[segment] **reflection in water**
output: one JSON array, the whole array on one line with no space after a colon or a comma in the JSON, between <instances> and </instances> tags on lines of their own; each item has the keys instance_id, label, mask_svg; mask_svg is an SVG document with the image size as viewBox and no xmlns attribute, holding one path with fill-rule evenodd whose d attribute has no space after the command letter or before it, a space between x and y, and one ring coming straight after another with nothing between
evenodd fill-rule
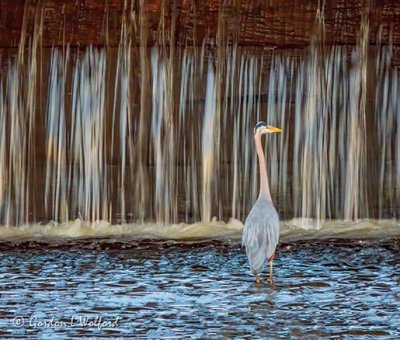
<instances>
[{"instance_id":1,"label":"reflection in water","mask_svg":"<svg viewBox=\"0 0 400 340\"><path fill-rule=\"evenodd\" d=\"M353 241L329 241L321 243L298 243L281 245L276 261L275 284L272 288L268 283L256 285L252 280L244 252L237 242L207 241L177 243L172 241L153 242L105 239L94 241L90 240L58 244L30 243L19 243L16 248L10 243L0 243L1 255L1 337L22 335L60 336L127 335L154 337L165 336L221 337L246 336L339 336L360 335L396 337L400 320L399 260L400 244L396 239L381 242ZM63 327L15 327L11 322L16 315L29 320L33 317L40 319L70 320L73 315L91 317L101 316L106 320L121 318L120 326L103 328L71 326Z\"/></svg>"}]
</instances>

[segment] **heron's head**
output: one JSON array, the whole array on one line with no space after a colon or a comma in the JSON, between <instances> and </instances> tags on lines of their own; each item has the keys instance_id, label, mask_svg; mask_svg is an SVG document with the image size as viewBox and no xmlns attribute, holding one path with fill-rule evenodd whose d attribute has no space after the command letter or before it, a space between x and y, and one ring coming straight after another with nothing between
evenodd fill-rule
<instances>
[{"instance_id":1,"label":"heron's head","mask_svg":"<svg viewBox=\"0 0 400 340\"><path fill-rule=\"evenodd\" d=\"M282 132L283 130L279 128L269 125L265 122L264 121L260 121L255 125L254 129L254 133L260 133L261 135L265 134L270 133Z\"/></svg>"}]
</instances>

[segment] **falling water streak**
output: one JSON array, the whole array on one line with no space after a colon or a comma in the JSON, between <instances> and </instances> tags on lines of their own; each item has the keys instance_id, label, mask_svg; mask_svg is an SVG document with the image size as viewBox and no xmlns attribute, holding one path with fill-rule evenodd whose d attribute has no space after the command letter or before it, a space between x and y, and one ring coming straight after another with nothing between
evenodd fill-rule
<instances>
[{"instance_id":1,"label":"falling water streak","mask_svg":"<svg viewBox=\"0 0 400 340\"><path fill-rule=\"evenodd\" d=\"M328 56L328 58L325 76L326 82L326 92L327 96L326 109L328 113L329 120L329 124L325 124L325 129L324 133L326 134L325 140L327 144L326 151L326 178L327 182L325 187L326 193L326 217L329 218L332 216L332 210L335 211L337 210L331 206L337 203L334 201L335 195L333 194L339 184L335 181L336 153L336 142L337 116L336 112L337 108L336 105L339 100L338 95L337 86L338 82L337 61L341 61L337 57L337 47L332 47Z\"/></svg>"},{"instance_id":2,"label":"falling water streak","mask_svg":"<svg viewBox=\"0 0 400 340\"><path fill-rule=\"evenodd\" d=\"M185 220L189 220L192 215L198 215L197 198L197 170L195 158L196 154L194 140L195 130L198 124L196 124L194 119L195 103L195 85L196 77L194 63L195 65L195 52L184 49L181 64L181 78L179 102L179 111L178 121L179 119L178 129L179 143L182 147L177 149L177 161L183 163L183 173L180 180L184 183L183 188L184 202Z\"/></svg>"},{"instance_id":3,"label":"falling water streak","mask_svg":"<svg viewBox=\"0 0 400 340\"><path fill-rule=\"evenodd\" d=\"M324 105L326 101L324 77L324 63L321 68L321 52L320 47L315 44L311 48L311 54L306 73L308 82L308 88L307 97L305 103L305 112L306 118L303 122L302 130L304 131L302 162L302 175L303 179L302 184L303 193L302 198L302 217L312 217L315 213L318 225L325 218L325 194L324 186L326 182L325 169L326 160L325 141L326 141L324 131L327 118L327 113Z\"/></svg>"},{"instance_id":4,"label":"falling water streak","mask_svg":"<svg viewBox=\"0 0 400 340\"><path fill-rule=\"evenodd\" d=\"M212 196L212 188L214 177L214 166L215 144L215 136L214 134L216 114L216 109L215 74L211 56L208 63L207 80L205 102L203 119L202 142L202 211L201 215L202 221L210 222L212 215L212 204L214 200Z\"/></svg>"},{"instance_id":5,"label":"falling water streak","mask_svg":"<svg viewBox=\"0 0 400 340\"><path fill-rule=\"evenodd\" d=\"M220 113L221 129L220 136L223 135L222 139L227 139L233 130L232 120L230 119L229 108L230 95L229 93L231 77L231 67L232 53L231 49L228 45L226 48L226 60L224 65L225 67L225 77L221 91L221 108ZM230 195L229 188L230 180L230 172L226 168L226 163L228 162L230 150L228 143L221 143L222 150L221 155L221 167L222 175L224 179L221 183L219 190L219 206L220 210L218 214L223 215L223 211L224 197L229 197Z\"/></svg>"},{"instance_id":6,"label":"falling water streak","mask_svg":"<svg viewBox=\"0 0 400 340\"><path fill-rule=\"evenodd\" d=\"M192 188L192 194L191 198L192 202L193 216L195 220L200 220L200 197L199 193L200 187L200 180L199 175L197 169L197 160L199 152L199 144L195 142L199 141L200 131L200 125L194 117L195 109L199 109L199 105L194 103L198 94L197 92L199 84L195 81L203 75L199 71L199 65L197 65L196 60L198 60L198 53L199 52L195 51L192 63L192 76L190 79L190 110L189 110L192 114L191 120L195 123L191 125L193 130L191 134L189 151L190 157L190 176L188 180L190 181Z\"/></svg>"},{"instance_id":7,"label":"falling water streak","mask_svg":"<svg viewBox=\"0 0 400 340\"><path fill-rule=\"evenodd\" d=\"M171 70L168 64L168 60L165 56L165 50L162 48L154 47L152 51L151 62L153 91L152 94L152 132L155 170L155 188L154 203L156 218L156 222L160 224L165 223L170 223L176 219L176 204L174 188L175 186L175 158L171 148L174 145L173 140L173 113L170 104L172 95L170 85Z\"/></svg>"},{"instance_id":8,"label":"falling water streak","mask_svg":"<svg viewBox=\"0 0 400 340\"><path fill-rule=\"evenodd\" d=\"M268 89L267 118L269 125L276 126L280 126L278 123L278 119L282 114L282 109L281 105L282 101L286 101L286 88L281 87L283 86L285 81L284 74L284 67L282 64L281 55L273 57L269 76ZM267 172L270 184L270 188L271 192L276 193L278 184L277 171L277 149L276 136L267 135L265 139L265 154L268 159L267 166Z\"/></svg>"},{"instance_id":9,"label":"falling water streak","mask_svg":"<svg viewBox=\"0 0 400 340\"><path fill-rule=\"evenodd\" d=\"M161 116L163 99L162 82L161 72L165 72L163 65L159 65L159 57L156 48L154 48L151 54L152 76L152 82L153 86L152 95L152 133L155 162L155 197L154 208L157 213L156 218L156 223L161 223L163 219L160 212L161 208L160 209L161 204L160 200L162 200L161 194L163 191L161 179L162 172L161 135L161 128L162 118ZM161 71L159 71L159 67L162 67Z\"/></svg>"},{"instance_id":10,"label":"falling water streak","mask_svg":"<svg viewBox=\"0 0 400 340\"><path fill-rule=\"evenodd\" d=\"M241 193L242 197L240 218L244 220L247 209L247 207L250 203L249 201L252 185L250 175L251 173L250 168L252 164L251 160L254 159L255 154L254 149L253 139L252 137L254 124L249 123L252 119L252 104L250 94L253 90L253 86L250 74L254 64L254 59L245 54L242 57L242 89L241 87L242 92L239 91L239 95L241 99L239 103L239 109L238 113L241 117L241 142L242 146L241 153L242 157L241 162L241 182L242 186ZM257 180L255 177L253 180Z\"/></svg>"},{"instance_id":11,"label":"falling water streak","mask_svg":"<svg viewBox=\"0 0 400 340\"><path fill-rule=\"evenodd\" d=\"M242 125L244 140L250 141L252 139L251 136L252 126L250 125L250 121L251 117L249 116L251 108L251 102L250 93L252 90L250 79L252 64L252 59L246 56L244 75L244 80L243 103L241 115L242 115L244 120ZM247 178L250 171L250 166L251 164L250 159L252 158L254 147L253 143L247 143L244 154L243 163L244 166L243 171L243 178ZM242 206L244 211L246 211L247 198L249 194L249 190L251 186L249 181L243 181L243 197Z\"/></svg>"},{"instance_id":12,"label":"falling water streak","mask_svg":"<svg viewBox=\"0 0 400 340\"><path fill-rule=\"evenodd\" d=\"M179 119L178 131L180 138L180 142L183 146L183 150L180 149L184 155L180 155L178 150L178 160L181 156L183 159L183 174L182 181L184 181L184 193L185 197L190 197L191 188L190 185L190 179L188 175L188 162L187 157L188 153L186 149L187 139L185 132L186 121L186 117L188 97L189 77L191 65L189 58L187 49L184 49L181 64L181 81L180 85L179 106ZM184 203L185 216L185 220L188 220L190 206L189 202L191 201L186 199Z\"/></svg>"},{"instance_id":13,"label":"falling water streak","mask_svg":"<svg viewBox=\"0 0 400 340\"><path fill-rule=\"evenodd\" d=\"M340 95L338 113L339 119L337 136L338 144L338 163L336 176L340 176L341 179L338 186L339 198L340 202L337 202L338 211L343 218L344 216L345 203L344 199L346 192L346 176L347 148L348 130L347 123L349 112L349 76L352 65L349 66L341 61L342 72L344 76L339 83ZM342 53L343 58L345 53Z\"/></svg>"},{"instance_id":14,"label":"falling water streak","mask_svg":"<svg viewBox=\"0 0 400 340\"><path fill-rule=\"evenodd\" d=\"M69 56L69 49L68 47L65 56L61 56L59 51L53 49L51 55L50 76L48 90L48 100L46 117L47 127L46 132L47 156L45 189L45 204L46 214L52 217L53 221L68 222L67 179L66 167L67 163L66 154L66 133L65 110L65 93L66 75Z\"/></svg>"},{"instance_id":15,"label":"falling water streak","mask_svg":"<svg viewBox=\"0 0 400 340\"><path fill-rule=\"evenodd\" d=\"M31 77L32 73L31 67L34 65L34 58L36 57L31 54L29 60L26 60L25 52L26 42L26 30L29 10L27 2L24 7L24 11L21 30L20 43L18 50L17 58L8 62L8 68L5 79L0 79L0 84L2 87L5 80L2 98L2 113L1 117L5 141L2 152L3 164L0 168L0 181L6 181L7 184L0 196L4 198L0 202L0 212L4 216L0 216L0 220L4 221L5 225L27 223L28 219L29 196L28 193L28 168L25 163L27 156L27 144L32 136L31 125L26 126L25 122L30 122L33 120L32 116L35 111L33 104L28 100L32 98L32 90L28 90L28 98L25 97L25 88L24 86L26 74ZM33 107L29 110L26 109L28 104L32 104ZM30 45L31 49L36 47Z\"/></svg>"},{"instance_id":16,"label":"falling water streak","mask_svg":"<svg viewBox=\"0 0 400 340\"><path fill-rule=\"evenodd\" d=\"M248 167L247 162L251 148L252 144L247 130L247 120L245 108L246 100L246 87L247 63L247 59L245 55L241 55L240 67L239 84L238 97L239 95L238 108L237 113L240 118L239 121L240 130L239 134L240 142L240 147L239 152L241 156L240 163L240 172L239 175L241 180L247 177L246 167ZM245 190L247 185L246 181L240 181L240 187L241 185L240 194L241 200L239 201L241 208L240 218L244 218L244 209L246 198L247 198Z\"/></svg>"},{"instance_id":17,"label":"falling water streak","mask_svg":"<svg viewBox=\"0 0 400 340\"><path fill-rule=\"evenodd\" d=\"M200 52L197 47L194 49L192 65L192 73L190 78L189 97L189 112L191 113L190 120L192 122L191 127L188 131L190 131L189 155L190 159L190 180L192 187L192 194L191 196L193 213L192 213L194 220L201 220L201 197L200 193L201 187L201 173L198 169L198 165L201 161L201 147L200 143L201 139L201 107L199 99L203 90L203 74L205 46L205 42L204 40Z\"/></svg>"},{"instance_id":18,"label":"falling water streak","mask_svg":"<svg viewBox=\"0 0 400 340\"><path fill-rule=\"evenodd\" d=\"M369 25L367 15L364 15L361 26L359 44L353 52L353 67L350 73L350 81L349 85L350 97L350 112L347 123L348 129L348 137L347 142L348 148L347 153L348 157L347 162L345 183L346 187L344 201L345 201L344 214L345 219L357 219L368 213L367 209L365 180L367 167L366 158L366 120L365 116L366 112L367 70L367 61Z\"/></svg>"},{"instance_id":19,"label":"falling water streak","mask_svg":"<svg viewBox=\"0 0 400 340\"><path fill-rule=\"evenodd\" d=\"M140 82L141 86L140 91L140 108L138 132L137 136L138 154L137 174L135 182L135 187L138 199L136 201L134 213L138 220L143 222L147 216L148 208L149 194L148 175L145 170L145 159L148 150L147 141L148 129L149 124L146 122L148 101L147 97L149 85L147 47L147 40L148 30L146 18L146 13L144 3L145 0L140 0L139 26L140 28L140 67L141 73Z\"/></svg>"},{"instance_id":20,"label":"falling water streak","mask_svg":"<svg viewBox=\"0 0 400 340\"><path fill-rule=\"evenodd\" d=\"M387 135L394 136L394 127L396 126L395 115L397 111L398 113L399 100L397 84L398 78L397 72L396 68L395 70L391 72L391 87L390 100L388 112L388 122ZM392 216L394 215L393 208L396 206L394 202L396 200L395 195L395 188L389 183L395 183L394 178L395 177L393 164L391 164L388 170L385 184L387 185L390 205L389 209ZM388 145L387 150L386 159L393 159L395 162L396 156L396 149L392 150L393 147L396 147L395 143L388 141ZM382 212L384 208L383 204L379 207L379 211ZM399 137L397 139L397 144L399 143L398 141Z\"/></svg>"},{"instance_id":21,"label":"falling water streak","mask_svg":"<svg viewBox=\"0 0 400 340\"><path fill-rule=\"evenodd\" d=\"M294 216L300 216L301 202L301 188L300 181L301 183L300 164L300 150L301 146L300 133L302 118L302 109L305 83L304 70L304 61L301 61L297 68L297 72L295 104L294 131L293 151L292 182L293 208L293 212Z\"/></svg>"},{"instance_id":22,"label":"falling water streak","mask_svg":"<svg viewBox=\"0 0 400 340\"><path fill-rule=\"evenodd\" d=\"M392 32L390 33L389 46L382 46L382 32L383 28L381 25L378 36L378 47L375 68L375 77L382 81L376 81L375 94L375 122L377 126L377 135L380 148L379 177L379 196L378 200L379 208L379 217L382 218L386 208L394 217L396 214L396 206L400 206L399 195L399 162L398 152L399 141L398 132L396 137L396 125L399 130L398 120L400 115L399 113L398 78L397 68L392 68L392 57L393 53L392 38ZM393 160L390 164L387 160ZM393 140L398 141L393 144ZM388 201L390 202L388 207Z\"/></svg>"},{"instance_id":23,"label":"falling water streak","mask_svg":"<svg viewBox=\"0 0 400 340\"><path fill-rule=\"evenodd\" d=\"M286 112L287 108L288 84L290 81L288 70L287 68L290 61L280 55L274 55L271 66L268 87L268 101L267 110L268 124L282 128L285 130ZM280 135L266 136L265 143L266 156L268 159L267 166L267 170L270 182L270 187L273 197L280 196L280 191L284 190L284 189L280 182L281 176L280 177L281 169L285 167L285 161L283 153L283 139L286 136Z\"/></svg>"},{"instance_id":24,"label":"falling water streak","mask_svg":"<svg viewBox=\"0 0 400 340\"><path fill-rule=\"evenodd\" d=\"M0 81L0 222L3 213L4 205L4 194L7 186L6 171L6 123L5 106L3 96L3 87Z\"/></svg>"},{"instance_id":25,"label":"falling water streak","mask_svg":"<svg viewBox=\"0 0 400 340\"><path fill-rule=\"evenodd\" d=\"M74 132L71 136L72 165L73 169L72 180L73 191L72 202L76 202L75 207L79 215L84 219L89 221L108 220L108 202L107 173L105 147L105 78L106 56L105 51L98 51L89 47L82 60L78 59L74 68L74 81L72 97L72 124L71 128Z\"/></svg>"},{"instance_id":26,"label":"falling water streak","mask_svg":"<svg viewBox=\"0 0 400 340\"><path fill-rule=\"evenodd\" d=\"M119 206L120 220L126 223L126 207L125 196L127 161L128 150L132 150L130 135L129 131L131 127L130 117L132 116L131 105L131 91L130 82L132 66L131 57L131 27L126 23L126 17L128 12L126 0L125 1L120 40L118 50L116 75L114 89L114 97L112 121L112 136L111 157L113 157L115 133L119 138L119 163L118 181L119 191ZM132 155L129 151L129 160L132 169ZM116 121L119 121L119 128L116 134Z\"/></svg>"},{"instance_id":27,"label":"falling water streak","mask_svg":"<svg viewBox=\"0 0 400 340\"><path fill-rule=\"evenodd\" d=\"M288 192L287 174L288 168L288 145L290 133L289 127L291 118L290 114L291 110L292 95L291 94L295 79L294 72L294 64L292 60L284 55L277 54L273 54L269 76L267 92L268 92L267 117L268 124L279 127L283 129L283 134L267 136L265 141L266 157L268 158L267 167L271 190L275 202L278 202L278 208L281 201L287 202ZM294 172L298 174L298 168Z\"/></svg>"},{"instance_id":28,"label":"falling water streak","mask_svg":"<svg viewBox=\"0 0 400 340\"><path fill-rule=\"evenodd\" d=\"M242 158L237 157L239 153L243 158L244 151L242 148L243 144L242 139L242 135L243 129L240 128L243 126L242 120L244 119L244 116L240 114L241 110L241 103L243 99L241 95L243 86L243 73L244 59L242 55L239 62L238 79L238 86L236 94L238 98L235 104L235 120L236 128L234 136L234 144L236 146L233 150L233 159L239 158L234 164L235 180L237 184L238 188L237 198L233 204L238 212L236 216L241 219L242 213L239 207L241 207L241 203L240 196L244 195L242 192L243 189L240 180L243 174L242 167Z\"/></svg>"},{"instance_id":29,"label":"falling water streak","mask_svg":"<svg viewBox=\"0 0 400 340\"><path fill-rule=\"evenodd\" d=\"M395 209L400 206L400 100L398 96L396 96L397 100L395 114L396 117L395 120L397 131L397 136L395 133L394 136L396 141L395 146L395 160L394 169L396 180L396 199L394 205L394 216L398 216L399 213ZM400 90L399 86L400 74L397 66L393 73L393 87L397 90L396 93Z\"/></svg>"},{"instance_id":30,"label":"falling water streak","mask_svg":"<svg viewBox=\"0 0 400 340\"><path fill-rule=\"evenodd\" d=\"M175 48L169 48L168 59L168 76L167 99L167 119L166 123L167 128L166 131L168 150L168 170L169 194L168 201L165 202L164 209L169 211L167 217L166 223L177 222L177 204L178 206L177 197L177 183L178 175L177 160L175 142L176 144L176 136L175 101L176 101L175 94L176 75L175 64ZM169 41L172 47L176 45L176 29L178 13L177 1L173 1L171 5L171 18L169 30Z\"/></svg>"},{"instance_id":31,"label":"falling water streak","mask_svg":"<svg viewBox=\"0 0 400 340\"><path fill-rule=\"evenodd\" d=\"M237 113L237 109L235 105L237 101L234 100L235 96L235 89L234 85L236 80L236 65L237 47L236 45L232 52L231 56L228 60L227 65L227 77L229 77L229 81L227 82L226 99L230 98L229 99L229 103L226 103L227 108L225 114L231 123L232 131L233 144L232 145L232 157L231 155L233 172L232 179L232 184L227 181L227 186L231 185L232 189L231 212L232 217L237 218L239 213L237 210L237 204L239 192L239 185L238 181L239 175L239 161L238 157L239 149L239 116ZM228 109L229 105L231 113L229 118L228 116Z\"/></svg>"},{"instance_id":32,"label":"falling water streak","mask_svg":"<svg viewBox=\"0 0 400 340\"><path fill-rule=\"evenodd\" d=\"M281 205L279 202L284 200L289 194L288 191L288 153L289 139L290 133L289 122L291 118L291 104L286 109L286 103L282 101L280 105L282 109L282 113L279 121L278 126L282 128L284 133L280 135L277 141L280 145L279 149L278 176L277 184L278 186L277 190L278 198L277 200L279 205ZM294 75L294 63L286 58L285 65L285 72L288 76L286 92L288 92L288 103L292 102L293 85Z\"/></svg>"},{"instance_id":33,"label":"falling water streak","mask_svg":"<svg viewBox=\"0 0 400 340\"><path fill-rule=\"evenodd\" d=\"M247 75L245 85L246 93L245 91L244 96L246 105L243 114L246 123L244 125L246 139L249 141L253 139L252 136L252 129L254 125L250 123L254 119L253 117L256 110L254 99L255 99L256 95L255 89L257 88L255 76L258 73L257 70L256 58L252 56L248 58L248 64ZM254 201L256 197L252 197L251 196L252 195L253 181L257 179L255 177L251 178L252 170L251 172L251 167L253 163L251 161L255 155L253 143L247 143L248 147L245 156L246 156L245 160L244 178L248 178L250 180L244 180L244 187L243 191L246 193L244 197L248 198L243 201L243 210L247 212L247 207ZM249 201L249 197L251 197L251 203Z\"/></svg>"},{"instance_id":34,"label":"falling water streak","mask_svg":"<svg viewBox=\"0 0 400 340\"><path fill-rule=\"evenodd\" d=\"M8 189L6 220L6 225L10 225L12 221L18 224L25 222L27 217L24 215L25 209L25 199L26 179L27 175L25 166L27 133L26 129L25 120L26 112L24 111L23 96L20 84L22 82L20 70L21 64L17 63L10 65L7 81L7 92L14 95L8 95L8 113L10 122L9 129L10 129L8 157L8 175L10 179L10 184L7 189Z\"/></svg>"},{"instance_id":35,"label":"falling water streak","mask_svg":"<svg viewBox=\"0 0 400 340\"><path fill-rule=\"evenodd\" d=\"M44 13L44 1L38 1L35 9L35 13L32 42L28 54L29 58L28 75L28 84L38 84L35 86L28 86L27 94L26 109L25 109L28 113L28 151L27 168L30 175L27 176L26 206L25 217L27 222L31 213L32 215L33 221L36 217L35 205L31 203L39 199L35 191L29 190L34 184L31 178L36 178L37 174L36 165L36 127L35 123L37 118L38 118L36 114L38 93L41 96L41 77L37 77L40 70L38 62L38 56L41 45L41 38L43 29ZM28 211L32 208L32 212Z\"/></svg>"}]
</instances>

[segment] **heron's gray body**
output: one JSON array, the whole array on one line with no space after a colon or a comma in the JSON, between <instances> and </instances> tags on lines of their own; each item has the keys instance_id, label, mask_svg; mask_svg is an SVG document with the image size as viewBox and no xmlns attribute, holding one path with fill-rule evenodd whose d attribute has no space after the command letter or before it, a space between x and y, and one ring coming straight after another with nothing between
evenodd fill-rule
<instances>
[{"instance_id":1,"label":"heron's gray body","mask_svg":"<svg viewBox=\"0 0 400 340\"><path fill-rule=\"evenodd\" d=\"M279 235L280 231L279 224L279 217L270 199L260 196L255 203L246 219L242 237L242 244L246 247L246 252L252 272L256 275L262 272L264 266L274 253L279 240Z\"/></svg>"}]
</instances>

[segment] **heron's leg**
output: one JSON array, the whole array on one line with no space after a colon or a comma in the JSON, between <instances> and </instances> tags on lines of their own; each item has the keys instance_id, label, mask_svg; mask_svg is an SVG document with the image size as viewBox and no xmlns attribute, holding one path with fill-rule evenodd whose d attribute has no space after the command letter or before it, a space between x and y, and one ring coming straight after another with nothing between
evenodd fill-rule
<instances>
[{"instance_id":1,"label":"heron's leg","mask_svg":"<svg viewBox=\"0 0 400 340\"><path fill-rule=\"evenodd\" d=\"M270 273L269 280L270 284L273 284L273 261L275 254L276 253L273 253L269 261L270 263Z\"/></svg>"},{"instance_id":2,"label":"heron's leg","mask_svg":"<svg viewBox=\"0 0 400 340\"><path fill-rule=\"evenodd\" d=\"M258 274L256 276L255 282L258 284L261 282Z\"/></svg>"}]
</instances>

